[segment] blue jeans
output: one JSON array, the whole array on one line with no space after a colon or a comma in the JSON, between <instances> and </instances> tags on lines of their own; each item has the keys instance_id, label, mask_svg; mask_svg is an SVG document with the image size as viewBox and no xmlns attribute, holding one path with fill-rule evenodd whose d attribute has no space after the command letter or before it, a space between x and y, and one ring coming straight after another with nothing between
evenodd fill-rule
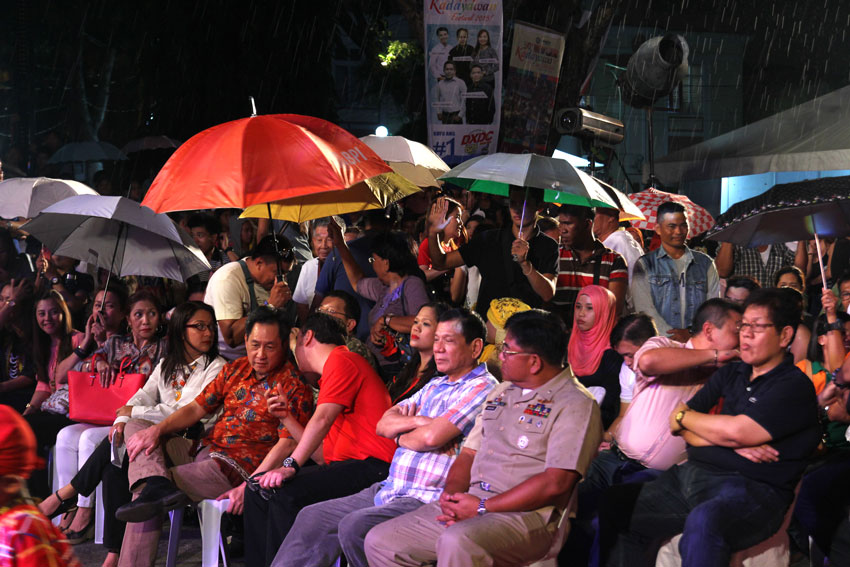
<instances>
[{"instance_id":1,"label":"blue jeans","mask_svg":"<svg viewBox=\"0 0 850 567\"><path fill-rule=\"evenodd\" d=\"M561 565L577 565L595 567L599 565L599 546L597 512L600 498L605 491L612 486L624 483L632 483L647 482L657 477L662 472L652 469L648 469L636 460L630 459L613 447L612 449L601 451L592 462L585 477L578 486L578 506L576 516L573 520L567 541L559 554L558 560Z\"/></svg>"},{"instance_id":2,"label":"blue jeans","mask_svg":"<svg viewBox=\"0 0 850 567\"><path fill-rule=\"evenodd\" d=\"M657 480L643 484L628 484L612 487L602 498L599 513L601 557L603 565L628 567L640 565L653 566L661 543L679 533L683 533L679 546L683 567L727 567L733 552L751 547L776 533L793 498L793 493L779 490L769 485L746 478L737 473L714 472L688 463L666 470Z\"/></svg>"}]
</instances>

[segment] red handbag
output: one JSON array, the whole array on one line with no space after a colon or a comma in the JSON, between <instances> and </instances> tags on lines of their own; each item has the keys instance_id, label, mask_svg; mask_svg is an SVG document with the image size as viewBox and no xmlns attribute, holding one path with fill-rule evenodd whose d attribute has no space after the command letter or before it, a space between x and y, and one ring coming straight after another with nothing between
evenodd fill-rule
<instances>
[{"instance_id":1,"label":"red handbag","mask_svg":"<svg viewBox=\"0 0 850 567\"><path fill-rule=\"evenodd\" d=\"M69 401L69 418L74 421L99 425L112 425L116 417L116 410L125 405L128 400L144 385L147 379L147 375L138 373L124 373L125 362L130 363L129 359L125 359L122 363L117 378L108 388L101 385L99 374L93 371L89 372L73 371L68 371ZM96 368L96 358L92 358L91 368Z\"/></svg>"}]
</instances>

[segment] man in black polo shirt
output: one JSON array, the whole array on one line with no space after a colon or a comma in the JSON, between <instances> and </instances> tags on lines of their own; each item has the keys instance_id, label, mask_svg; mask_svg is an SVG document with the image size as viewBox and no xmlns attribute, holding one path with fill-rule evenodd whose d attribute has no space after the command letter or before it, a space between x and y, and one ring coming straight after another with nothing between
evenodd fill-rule
<instances>
[{"instance_id":1,"label":"man in black polo shirt","mask_svg":"<svg viewBox=\"0 0 850 567\"><path fill-rule=\"evenodd\" d=\"M429 211L427 232L429 241L429 250L434 270L448 270L464 265L478 267L481 274L481 282L475 310L485 319L491 300L506 297L518 298L533 307L541 307L544 301L552 300L555 289L555 281L558 270L558 244L536 228L536 212L542 202L542 189L528 189L512 186L510 190L510 217L511 225L500 230L491 230L478 235L457 250L446 253L440 245L439 234L448 223L446 216L448 204L444 198L438 199Z\"/></svg>"},{"instance_id":2,"label":"man in black polo shirt","mask_svg":"<svg viewBox=\"0 0 850 567\"><path fill-rule=\"evenodd\" d=\"M670 414L671 432L682 436L688 442L688 462L671 468L651 483L613 487L606 493L600 512L602 564L613 566L653 565L660 542L682 532L679 548L683 566L728 566L732 552L753 546L774 534L780 527L806 463L820 440L817 402L812 382L786 358L786 349L792 341L802 312L778 289L758 289L748 297L740 329L741 362L729 364L718 370L700 391ZM706 413L723 398L720 415Z\"/></svg>"}]
</instances>

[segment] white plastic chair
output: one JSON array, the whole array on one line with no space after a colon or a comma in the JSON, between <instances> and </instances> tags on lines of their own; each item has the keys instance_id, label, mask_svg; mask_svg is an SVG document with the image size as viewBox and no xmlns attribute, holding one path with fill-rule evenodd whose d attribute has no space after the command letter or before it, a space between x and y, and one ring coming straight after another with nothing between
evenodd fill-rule
<instances>
[{"instance_id":1,"label":"white plastic chair","mask_svg":"<svg viewBox=\"0 0 850 567\"><path fill-rule=\"evenodd\" d=\"M790 562L790 540L787 532L793 513L799 488L798 482L793 500L778 531L769 538L749 548L733 553L730 562L730 567L775 567L788 566ZM678 545L682 534L678 534L663 544L656 558L656 567L681 567L681 559Z\"/></svg>"},{"instance_id":2,"label":"white plastic chair","mask_svg":"<svg viewBox=\"0 0 850 567\"><path fill-rule=\"evenodd\" d=\"M229 499L219 500L204 500L196 504L201 528L202 546L202 567L217 567L221 558L223 565L227 567L227 563L223 538L220 532L221 516L226 511L229 504ZM167 552L166 567L175 567L177 563L177 553L179 545L184 509L179 508L169 512L171 522Z\"/></svg>"}]
</instances>

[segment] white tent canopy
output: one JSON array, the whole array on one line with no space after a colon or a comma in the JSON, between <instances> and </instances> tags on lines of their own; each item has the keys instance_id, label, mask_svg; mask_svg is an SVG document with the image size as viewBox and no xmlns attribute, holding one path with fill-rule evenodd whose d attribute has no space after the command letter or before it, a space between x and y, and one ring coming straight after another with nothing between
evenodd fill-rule
<instances>
[{"instance_id":1,"label":"white tent canopy","mask_svg":"<svg viewBox=\"0 0 850 567\"><path fill-rule=\"evenodd\" d=\"M709 179L784 171L821 171L850 169L850 85L730 132L665 156L656 161L656 174L663 183L673 185L682 180L697 179Z\"/></svg>"}]
</instances>

